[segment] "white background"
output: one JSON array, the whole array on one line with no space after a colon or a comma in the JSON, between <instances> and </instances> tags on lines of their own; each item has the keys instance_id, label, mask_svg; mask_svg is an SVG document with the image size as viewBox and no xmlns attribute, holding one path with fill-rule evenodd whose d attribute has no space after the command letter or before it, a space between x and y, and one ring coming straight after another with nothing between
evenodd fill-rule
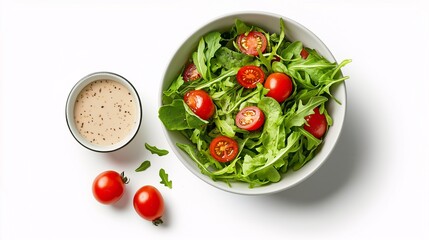
<instances>
[{"instance_id":1,"label":"white background","mask_svg":"<svg viewBox=\"0 0 429 240\"><path fill-rule=\"evenodd\" d=\"M69 1L43 0L39 1L1 0L0 13L0 239L274 239L429 239L429 185L428 128L429 8L425 1L263 1L191 1L85 0ZM330 158L322 168L308 180L289 190L274 195L251 197L227 193L210 186L191 174L174 156L163 135L157 115L158 93L165 68L177 47L196 29L217 16L243 10L258 10L272 12L294 19L312 30L330 49L338 61L349 58L354 61L342 71L351 78L347 81L348 101L346 122L340 141ZM73 85L86 74L101 70L113 71L129 79L136 87L143 101L143 124L137 137L129 146L115 153L105 154L92 152L79 145L70 134L64 116L66 98ZM125 196L116 206L104 206L95 201L91 192L92 181L98 173L109 169L124 171L131 179ZM165 225L157 227L142 219L135 213L131 203L133 194L138 188L147 184L155 185L162 193L166 201ZM170 150L170 154L163 157L152 155L143 147L145 142ZM158 169L163 167L173 182L173 189L168 189L159 183ZM152 166L144 172L137 173L133 170L144 160L151 160Z\"/></svg>"}]
</instances>

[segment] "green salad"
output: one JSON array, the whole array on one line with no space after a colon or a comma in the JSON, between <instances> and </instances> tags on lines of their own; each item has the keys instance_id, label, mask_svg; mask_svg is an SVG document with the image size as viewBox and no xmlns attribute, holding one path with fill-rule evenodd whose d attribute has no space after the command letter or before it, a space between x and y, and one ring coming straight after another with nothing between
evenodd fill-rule
<instances>
[{"instance_id":1,"label":"green salad","mask_svg":"<svg viewBox=\"0 0 429 240\"><path fill-rule=\"evenodd\" d=\"M205 175L216 181L248 183L250 188L280 181L288 171L297 171L314 157L333 121L325 105L331 99L341 104L330 92L331 87L344 81L349 77L342 77L340 69L352 60L345 60L339 64L329 61L317 53L317 50L304 47L301 41L290 42L286 39L284 21L280 19L280 33L270 33L256 26L251 26L238 19L228 32L211 32L202 37L180 74L163 93L162 100L163 104L159 110L159 118L169 131L178 131L190 140L188 144L177 143L178 147L189 155Z\"/></svg>"}]
</instances>

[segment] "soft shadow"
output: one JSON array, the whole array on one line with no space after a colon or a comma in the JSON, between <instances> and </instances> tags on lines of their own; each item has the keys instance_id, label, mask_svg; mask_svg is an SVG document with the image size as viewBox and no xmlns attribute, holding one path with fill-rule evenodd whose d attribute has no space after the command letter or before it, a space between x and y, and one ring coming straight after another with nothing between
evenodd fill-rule
<instances>
[{"instance_id":1,"label":"soft shadow","mask_svg":"<svg viewBox=\"0 0 429 240\"><path fill-rule=\"evenodd\" d=\"M122 210L127 208L130 207L130 203L132 203L132 201L133 193L126 189L125 193L124 194L119 201L112 205L114 209L117 209L118 211L122 211Z\"/></svg>"},{"instance_id":2,"label":"soft shadow","mask_svg":"<svg viewBox=\"0 0 429 240\"><path fill-rule=\"evenodd\" d=\"M366 156L372 146L370 138L367 133L371 132L363 116L366 116L365 112L356 105L349 103L342 133L336 146L329 158L321 168L313 175L305 181L290 189L273 195L271 197L280 201L293 203L299 205L309 205L322 202L334 196L347 186L354 177L355 179L359 169L366 165L365 161L370 158Z\"/></svg>"},{"instance_id":3,"label":"soft shadow","mask_svg":"<svg viewBox=\"0 0 429 240\"><path fill-rule=\"evenodd\" d=\"M112 161L115 165L125 167L125 168L131 164L134 165L139 164L143 156L144 152L144 143L143 132L141 128L135 137L129 144L118 150L107 154L108 159Z\"/></svg>"},{"instance_id":4,"label":"soft shadow","mask_svg":"<svg viewBox=\"0 0 429 240\"><path fill-rule=\"evenodd\" d=\"M169 228L171 225L171 221L172 217L169 215L173 212L170 208L170 206L169 204L165 204L165 207L164 214L161 218L161 220L164 222L156 227L165 228Z\"/></svg>"}]
</instances>

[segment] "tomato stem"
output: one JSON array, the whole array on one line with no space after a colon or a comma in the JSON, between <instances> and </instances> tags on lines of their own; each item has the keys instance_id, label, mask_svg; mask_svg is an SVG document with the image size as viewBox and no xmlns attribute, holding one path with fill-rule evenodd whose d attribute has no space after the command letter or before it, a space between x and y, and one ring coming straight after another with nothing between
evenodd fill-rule
<instances>
[{"instance_id":1,"label":"tomato stem","mask_svg":"<svg viewBox=\"0 0 429 240\"><path fill-rule=\"evenodd\" d=\"M128 184L130 181L130 179L125 176L124 172L120 172L122 173L120 174L123 182L124 184Z\"/></svg>"},{"instance_id":2,"label":"tomato stem","mask_svg":"<svg viewBox=\"0 0 429 240\"><path fill-rule=\"evenodd\" d=\"M160 218L158 218L152 221L152 223L156 226L157 226L163 223L163 220Z\"/></svg>"}]
</instances>

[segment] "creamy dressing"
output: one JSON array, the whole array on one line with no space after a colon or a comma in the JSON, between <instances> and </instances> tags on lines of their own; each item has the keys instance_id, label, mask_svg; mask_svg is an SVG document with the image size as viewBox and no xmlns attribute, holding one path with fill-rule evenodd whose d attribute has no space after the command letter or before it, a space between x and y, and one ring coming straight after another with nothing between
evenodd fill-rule
<instances>
[{"instance_id":1,"label":"creamy dressing","mask_svg":"<svg viewBox=\"0 0 429 240\"><path fill-rule=\"evenodd\" d=\"M137 113L136 100L125 86L115 81L109 80L99 80L91 83L84 88L79 94L76 100L74 110L74 121L81 135L91 143L103 146L112 145L117 143L127 136L135 125L137 120L136 115Z\"/></svg>"}]
</instances>

